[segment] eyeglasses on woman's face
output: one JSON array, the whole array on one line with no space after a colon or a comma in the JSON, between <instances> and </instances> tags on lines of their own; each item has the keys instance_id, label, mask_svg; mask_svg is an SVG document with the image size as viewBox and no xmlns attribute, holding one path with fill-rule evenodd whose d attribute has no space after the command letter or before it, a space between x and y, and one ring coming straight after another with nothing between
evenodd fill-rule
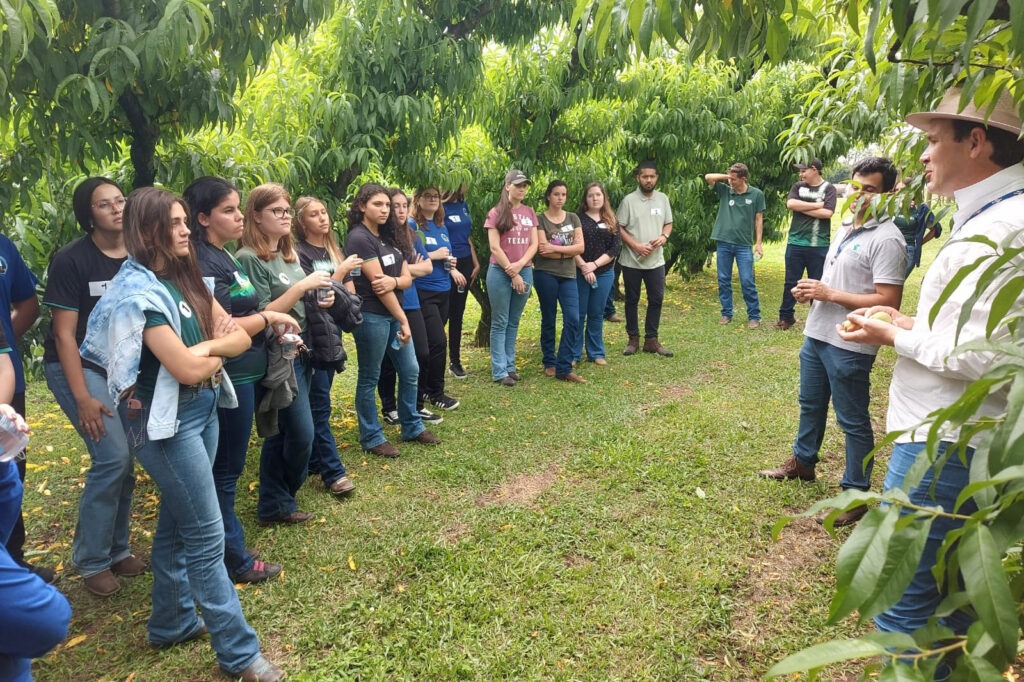
<instances>
[{"instance_id":1,"label":"eyeglasses on woman's face","mask_svg":"<svg viewBox=\"0 0 1024 682\"><path fill-rule=\"evenodd\" d=\"M440 194L435 192L427 192L422 194L420 198L424 200L431 201L440 199Z\"/></svg>"},{"instance_id":2,"label":"eyeglasses on woman's face","mask_svg":"<svg viewBox=\"0 0 1024 682\"><path fill-rule=\"evenodd\" d=\"M280 219L289 218L289 219L293 216L293 212L291 208L287 207L268 207L264 209L271 212L276 218Z\"/></svg>"},{"instance_id":3,"label":"eyeglasses on woman's face","mask_svg":"<svg viewBox=\"0 0 1024 682\"><path fill-rule=\"evenodd\" d=\"M105 200L92 204L92 207L97 210L103 212L113 212L124 208L127 200L122 196L112 200Z\"/></svg>"}]
</instances>

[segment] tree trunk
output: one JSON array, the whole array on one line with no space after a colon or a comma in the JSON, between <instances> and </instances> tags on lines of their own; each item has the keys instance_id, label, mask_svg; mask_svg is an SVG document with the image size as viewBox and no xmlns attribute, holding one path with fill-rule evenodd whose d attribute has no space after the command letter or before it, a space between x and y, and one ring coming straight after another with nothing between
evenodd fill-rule
<instances>
[{"instance_id":1,"label":"tree trunk","mask_svg":"<svg viewBox=\"0 0 1024 682\"><path fill-rule=\"evenodd\" d=\"M470 289L481 310L480 318L474 336L474 340L477 346L483 348L489 348L491 320L491 306L486 292L481 284L486 278L486 269L490 265L486 265L481 269L481 273L474 282Z\"/></svg>"},{"instance_id":2,"label":"tree trunk","mask_svg":"<svg viewBox=\"0 0 1024 682\"><path fill-rule=\"evenodd\" d=\"M130 123L132 130L132 141L130 151L130 156L135 173L133 188L153 186L155 179L155 150L160 133L160 128L157 122L147 117L134 92L128 90L119 97L119 103Z\"/></svg>"}]
</instances>

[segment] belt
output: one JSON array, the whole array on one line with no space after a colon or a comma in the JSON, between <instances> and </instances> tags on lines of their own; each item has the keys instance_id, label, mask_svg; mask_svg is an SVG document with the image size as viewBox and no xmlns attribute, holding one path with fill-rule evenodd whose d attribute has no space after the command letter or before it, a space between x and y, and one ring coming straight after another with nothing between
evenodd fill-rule
<instances>
[{"instance_id":1,"label":"belt","mask_svg":"<svg viewBox=\"0 0 1024 682\"><path fill-rule=\"evenodd\" d=\"M222 383L223 379L222 370L219 370L208 378L200 382L188 386L188 388L196 389L209 388L217 388Z\"/></svg>"}]
</instances>

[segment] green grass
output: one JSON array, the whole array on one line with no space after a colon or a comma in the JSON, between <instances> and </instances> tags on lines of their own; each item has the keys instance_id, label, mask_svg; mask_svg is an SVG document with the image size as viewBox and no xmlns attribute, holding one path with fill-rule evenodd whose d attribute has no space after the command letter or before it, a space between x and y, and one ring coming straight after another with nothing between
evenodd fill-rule
<instances>
[{"instance_id":1,"label":"green grass","mask_svg":"<svg viewBox=\"0 0 1024 682\"><path fill-rule=\"evenodd\" d=\"M299 493L300 506L317 514L306 527L262 529L255 524L257 444L254 440L237 503L249 544L287 568L281 580L240 590L244 611L269 656L296 679L735 680L757 680L774 661L803 646L863 630L853 621L826 625L836 542L811 521L793 525L773 544L770 529L779 516L797 512L835 491L842 471L842 434L833 421L823 449L818 483L783 484L758 480L754 472L787 458L797 423L799 327L783 333L773 328L782 288L782 245L772 245L757 270L765 326L748 331L737 284L737 319L721 328L713 269L687 282L671 275L662 322L662 341L676 357L620 356L626 340L623 324L606 326L609 366L584 365L585 387L544 378L538 348L539 315L534 297L527 308L518 343L522 384L511 389L491 384L486 349L466 349L469 379L448 384L463 405L435 429L445 442L438 448L404 445L399 460L385 461L359 452L353 409L354 362L335 386L336 434L358 491L341 503L311 479ZM64 567L60 585L75 609L68 642L36 666L37 680L215 680L214 656L206 640L157 653L146 646L150 577L127 580L120 593L104 601L88 594L70 568L70 546L82 477L87 466L84 448L41 382L29 386L29 417L34 429L25 504L32 560ZM157 505L156 489L143 474L137 490L133 540L137 553L148 556ZM893 351L885 348L876 365L872 391L877 435L881 435ZM921 271L911 276L904 308L914 310ZM886 465L882 456L873 476L878 487Z\"/></svg>"}]
</instances>

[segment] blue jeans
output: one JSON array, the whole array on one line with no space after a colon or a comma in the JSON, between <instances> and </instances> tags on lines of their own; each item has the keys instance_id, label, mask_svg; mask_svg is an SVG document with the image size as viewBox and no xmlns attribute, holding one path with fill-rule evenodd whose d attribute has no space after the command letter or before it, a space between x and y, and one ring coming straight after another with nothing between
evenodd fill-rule
<instances>
[{"instance_id":1,"label":"blue jeans","mask_svg":"<svg viewBox=\"0 0 1024 682\"><path fill-rule=\"evenodd\" d=\"M230 576L235 579L253 567L253 560L246 550L244 530L235 510L238 481L245 467L254 414L255 384L234 384L239 406L233 409L218 408L219 437L212 471L225 534L225 551L224 560Z\"/></svg>"},{"instance_id":2,"label":"blue jeans","mask_svg":"<svg viewBox=\"0 0 1024 682\"><path fill-rule=\"evenodd\" d=\"M525 293L519 294L512 289L510 277L498 266L492 264L488 267L486 276L487 292L491 307L490 350L493 380L497 381L516 371L515 360L515 349L520 319L528 299L533 282L533 267L524 267L520 273L527 287Z\"/></svg>"},{"instance_id":3,"label":"blue jeans","mask_svg":"<svg viewBox=\"0 0 1024 682\"><path fill-rule=\"evenodd\" d=\"M575 277L571 278L558 277L547 272L539 270L535 273L535 285L541 309L541 319L540 342L544 367L555 367L556 375L566 375L572 372L573 353L578 343L580 331L579 293ZM556 357L555 344L556 313L559 306L562 311L562 328Z\"/></svg>"},{"instance_id":4,"label":"blue jeans","mask_svg":"<svg viewBox=\"0 0 1024 682\"><path fill-rule=\"evenodd\" d=\"M603 327L604 319L607 314L606 303L610 298L614 277L613 268L597 275L597 288L592 287L581 274L577 274L576 282L579 301L579 324L580 330L573 353L573 359L577 361L581 360L585 341L588 361L607 357L603 341Z\"/></svg>"},{"instance_id":5,"label":"blue jeans","mask_svg":"<svg viewBox=\"0 0 1024 682\"><path fill-rule=\"evenodd\" d=\"M876 356L849 351L815 339L805 338L800 354L800 384L799 395L800 417L797 437L792 452L803 465L813 467L818 461L818 454L827 424L828 410L830 399L839 424L846 434L846 462L841 487L869 491L874 459L867 457L875 446L869 411L870 389L870 373Z\"/></svg>"},{"instance_id":6,"label":"blue jeans","mask_svg":"<svg viewBox=\"0 0 1024 682\"><path fill-rule=\"evenodd\" d=\"M330 420L332 409L330 393L335 373L334 369L313 368L309 399L312 416L314 432L312 451L308 467L310 472L319 474L324 484L328 487L346 475L346 469L341 461L335 438L331 429Z\"/></svg>"},{"instance_id":7,"label":"blue jeans","mask_svg":"<svg viewBox=\"0 0 1024 682\"><path fill-rule=\"evenodd\" d=\"M103 403L115 416L102 416L107 435L95 442L81 431L77 406L60 363L50 362L43 365L47 383L57 402L84 441L91 461L79 503L79 513L74 536L72 560L78 572L85 578L108 570L111 565L131 556L129 536L132 497L135 484L134 460L129 450L121 419L110 397L105 376L89 368L83 368L86 385L91 395ZM123 416L124 401L120 410Z\"/></svg>"},{"instance_id":8,"label":"blue jeans","mask_svg":"<svg viewBox=\"0 0 1024 682\"><path fill-rule=\"evenodd\" d=\"M383 357L386 353L396 370L398 378L397 409L401 425L401 439L412 440L426 429L416 410L418 376L420 370L412 343L408 342L394 350L391 345L400 328L399 322L389 315L364 312L362 324L358 325L353 332L357 350L358 370L355 403L360 432L360 445L365 451L387 441L378 417L375 393Z\"/></svg>"},{"instance_id":9,"label":"blue jeans","mask_svg":"<svg viewBox=\"0 0 1024 682\"><path fill-rule=\"evenodd\" d=\"M786 249L785 256L785 280L781 305L779 311L779 321L795 322L795 309L796 301L791 292L805 272L808 279L821 280L828 247L814 247L789 244Z\"/></svg>"},{"instance_id":10,"label":"blue jeans","mask_svg":"<svg viewBox=\"0 0 1024 682\"><path fill-rule=\"evenodd\" d=\"M279 433L265 439L261 450L259 479L260 485L257 511L259 519L269 521L287 516L297 510L296 494L306 478L313 440L313 424L309 399L311 369L307 359L300 355L294 359L297 393L292 403L278 412ZM262 391L257 390L257 404Z\"/></svg>"},{"instance_id":11,"label":"blue jeans","mask_svg":"<svg viewBox=\"0 0 1024 682\"><path fill-rule=\"evenodd\" d=\"M734 259L738 270L742 293L746 306L749 320L753 321L761 319L758 294L755 281L753 262L753 247L748 245L738 245L718 240L716 257L719 295L722 316L732 319L733 311L732 272Z\"/></svg>"},{"instance_id":12,"label":"blue jeans","mask_svg":"<svg viewBox=\"0 0 1024 682\"><path fill-rule=\"evenodd\" d=\"M155 645L174 644L192 635L206 622L219 666L231 672L242 671L261 654L257 637L244 618L237 592L224 564L224 529L212 472L218 435L216 389L180 387L179 392L178 429L173 437L152 442L145 434L148 406L133 413L129 409L126 423L130 444L136 457L152 478L160 492L160 512L151 552L153 578L152 611L148 626L149 641ZM202 621L196 613L197 604L203 615Z\"/></svg>"},{"instance_id":13,"label":"blue jeans","mask_svg":"<svg viewBox=\"0 0 1024 682\"><path fill-rule=\"evenodd\" d=\"M963 526L962 520L937 516L932 522L923 551L913 578L898 602L874 619L877 628L884 632L910 633L926 625L930 616L934 615L944 596L931 572L936 562L937 553L947 534ZM937 480L933 469L929 469L922 480L908 495L912 503L924 506L940 506L947 512L954 511L957 497L969 482L969 467L975 450L968 448L965 463L961 461L958 453L954 453L944 465ZM893 449L883 486L885 491L902 486L907 472L926 447L924 443L896 443ZM940 619L938 624L947 626L960 635L965 634L972 621L969 615L962 611L957 611ZM978 510L972 497L956 513L968 516ZM941 442L938 451L940 455L946 452L951 443Z\"/></svg>"}]
</instances>

